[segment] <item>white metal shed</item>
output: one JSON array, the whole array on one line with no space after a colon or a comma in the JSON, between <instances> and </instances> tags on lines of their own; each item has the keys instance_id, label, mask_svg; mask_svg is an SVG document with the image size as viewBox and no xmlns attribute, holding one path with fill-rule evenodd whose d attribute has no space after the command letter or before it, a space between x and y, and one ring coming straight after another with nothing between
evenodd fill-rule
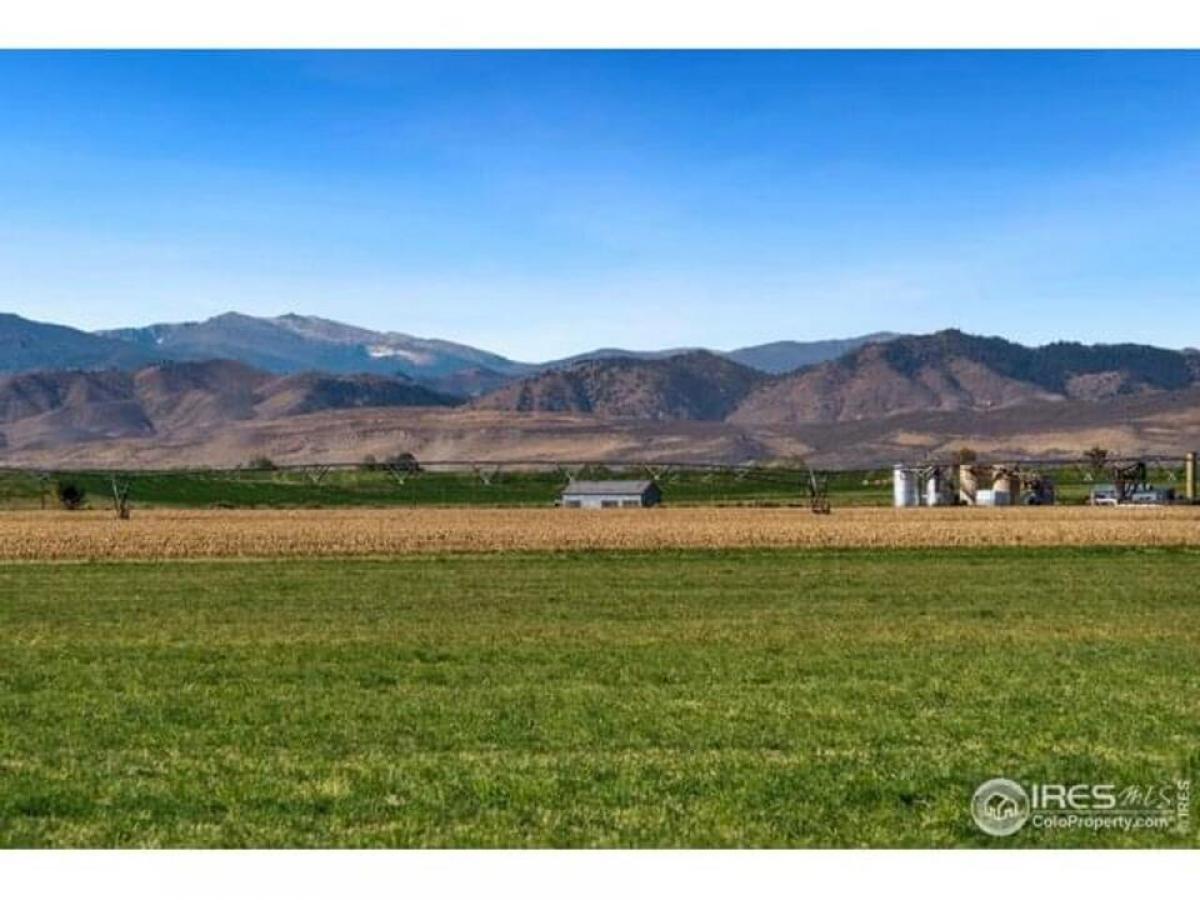
<instances>
[{"instance_id":1,"label":"white metal shed","mask_svg":"<svg viewBox=\"0 0 1200 900\"><path fill-rule=\"evenodd\" d=\"M572 481L562 492L560 503L563 507L574 508L635 508L656 506L661 500L661 491L653 480L634 480L624 481L614 480L612 481Z\"/></svg>"}]
</instances>

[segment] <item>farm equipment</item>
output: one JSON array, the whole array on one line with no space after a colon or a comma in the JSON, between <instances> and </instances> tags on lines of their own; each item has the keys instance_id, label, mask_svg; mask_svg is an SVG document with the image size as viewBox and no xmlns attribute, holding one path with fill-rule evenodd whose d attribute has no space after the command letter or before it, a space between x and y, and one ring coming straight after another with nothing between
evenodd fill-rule
<instances>
[{"instance_id":1,"label":"farm equipment","mask_svg":"<svg viewBox=\"0 0 1200 900\"><path fill-rule=\"evenodd\" d=\"M1054 505L1056 501L1056 489L1054 481L1051 477L1040 471L1028 469L1019 469L1014 473L1020 484L1020 502L1025 505L1032 506Z\"/></svg>"},{"instance_id":2,"label":"farm equipment","mask_svg":"<svg viewBox=\"0 0 1200 900\"><path fill-rule=\"evenodd\" d=\"M1175 502L1175 488L1157 488L1149 482L1147 467L1144 461L1139 460L1129 463L1117 463L1110 466L1109 470L1113 483L1106 485L1097 485L1092 488L1089 503L1096 506L1147 505L1159 505Z\"/></svg>"},{"instance_id":3,"label":"farm equipment","mask_svg":"<svg viewBox=\"0 0 1200 900\"><path fill-rule=\"evenodd\" d=\"M1131 464L1124 465L1116 464L1111 469L1112 477L1118 503L1130 502L1132 497L1140 488L1149 487L1148 481L1147 468L1144 462L1138 461Z\"/></svg>"}]
</instances>

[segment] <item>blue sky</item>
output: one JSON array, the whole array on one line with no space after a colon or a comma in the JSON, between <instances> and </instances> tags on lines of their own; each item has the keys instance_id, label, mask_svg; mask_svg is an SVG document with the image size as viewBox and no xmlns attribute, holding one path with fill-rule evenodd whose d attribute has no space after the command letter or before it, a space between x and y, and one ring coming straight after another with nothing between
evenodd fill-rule
<instances>
[{"instance_id":1,"label":"blue sky","mask_svg":"<svg viewBox=\"0 0 1200 900\"><path fill-rule=\"evenodd\" d=\"M1200 337L1200 55L1180 53L601 53L3 53L0 60L0 310L90 328L203 318L230 309L256 314L309 313L379 328L464 341L521 358L543 359L601 346L703 345L726 348L779 339L818 339L880 330L925 331L950 326L1037 343L1060 338L1195 345Z\"/></svg>"}]
</instances>

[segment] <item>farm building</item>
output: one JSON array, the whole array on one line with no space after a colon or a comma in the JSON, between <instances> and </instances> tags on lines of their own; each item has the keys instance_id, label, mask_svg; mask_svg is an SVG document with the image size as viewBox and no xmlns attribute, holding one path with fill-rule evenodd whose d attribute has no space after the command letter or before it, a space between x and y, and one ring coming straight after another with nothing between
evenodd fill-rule
<instances>
[{"instance_id":1,"label":"farm building","mask_svg":"<svg viewBox=\"0 0 1200 900\"><path fill-rule=\"evenodd\" d=\"M560 501L561 506L571 508L620 508L651 507L661 502L662 496L660 490L653 480L630 481L573 481L563 490Z\"/></svg>"}]
</instances>

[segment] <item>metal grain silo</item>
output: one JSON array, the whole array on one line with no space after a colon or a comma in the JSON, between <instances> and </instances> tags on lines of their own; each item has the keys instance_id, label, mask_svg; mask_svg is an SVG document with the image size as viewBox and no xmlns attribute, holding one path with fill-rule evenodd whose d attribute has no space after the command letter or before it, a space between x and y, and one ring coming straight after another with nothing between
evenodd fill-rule
<instances>
[{"instance_id":1,"label":"metal grain silo","mask_svg":"<svg viewBox=\"0 0 1200 900\"><path fill-rule=\"evenodd\" d=\"M940 467L934 467L929 470L925 486L925 503L929 506L951 505L953 501L953 493L947 471Z\"/></svg>"},{"instance_id":2,"label":"metal grain silo","mask_svg":"<svg viewBox=\"0 0 1200 900\"><path fill-rule=\"evenodd\" d=\"M993 483L992 487L995 506L1005 506L1012 505L1019 498L1020 488L1020 481L1015 475L1005 468L997 466L993 471Z\"/></svg>"},{"instance_id":3,"label":"metal grain silo","mask_svg":"<svg viewBox=\"0 0 1200 900\"><path fill-rule=\"evenodd\" d=\"M919 485L917 474L913 469L897 464L894 468L893 478L894 496L894 507L914 507L919 505Z\"/></svg>"},{"instance_id":4,"label":"metal grain silo","mask_svg":"<svg viewBox=\"0 0 1200 900\"><path fill-rule=\"evenodd\" d=\"M962 503L969 505L975 505L978 486L976 474L971 465L959 465L959 498Z\"/></svg>"}]
</instances>

